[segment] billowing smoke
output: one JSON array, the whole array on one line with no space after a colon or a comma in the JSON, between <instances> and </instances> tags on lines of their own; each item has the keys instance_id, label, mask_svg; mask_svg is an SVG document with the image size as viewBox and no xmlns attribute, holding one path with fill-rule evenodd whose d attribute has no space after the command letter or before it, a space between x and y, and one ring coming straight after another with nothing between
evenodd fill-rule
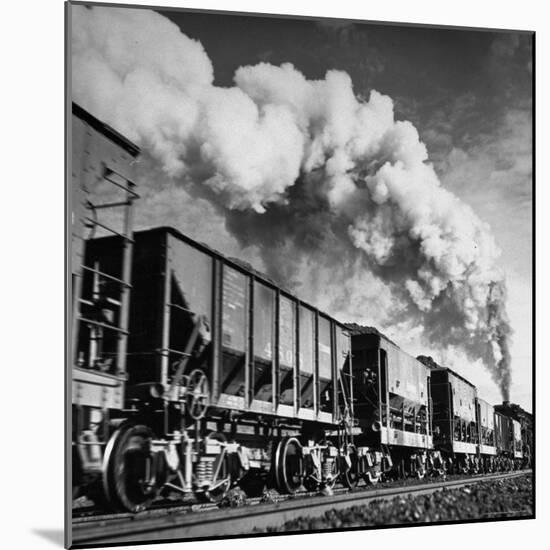
<instances>
[{"instance_id":1,"label":"billowing smoke","mask_svg":"<svg viewBox=\"0 0 550 550\"><path fill-rule=\"evenodd\" d=\"M355 96L349 74L331 69L323 80L311 81L289 63L277 67L266 63L238 68L231 89L213 86L213 67L201 44L183 35L177 26L153 11L73 6L72 54L73 99L139 143L162 169L168 183L211 203L224 218L226 227L242 246L259 250L262 267L274 278L339 319L419 331L432 348L460 348L471 361L482 359L507 400L510 381L509 326L505 311L505 284L496 264L499 252L489 229L467 205L441 186L416 129L410 122L395 120L392 99L372 90L368 99Z\"/></svg>"}]
</instances>

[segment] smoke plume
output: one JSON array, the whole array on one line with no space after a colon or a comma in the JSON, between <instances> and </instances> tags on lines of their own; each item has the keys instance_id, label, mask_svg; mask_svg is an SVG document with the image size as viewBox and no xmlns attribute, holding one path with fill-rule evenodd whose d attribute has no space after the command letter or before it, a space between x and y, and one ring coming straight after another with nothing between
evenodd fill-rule
<instances>
[{"instance_id":1,"label":"smoke plume","mask_svg":"<svg viewBox=\"0 0 550 550\"><path fill-rule=\"evenodd\" d=\"M395 119L392 99L373 90L368 98L356 97L349 74L331 69L322 80L310 81L289 62L279 66L262 63L237 69L233 88L214 87L212 63L200 43L183 35L177 26L154 11L73 6L72 49L72 91L74 100L139 144L172 182L192 196L213 205L241 246L257 249L267 274L339 319L419 331L430 346L460 348L472 362L481 358L507 400L510 381L509 327L505 310L505 286L502 273L496 268L499 251L489 229L469 207L441 186L414 125ZM182 204L182 212L192 207Z\"/></svg>"}]
</instances>

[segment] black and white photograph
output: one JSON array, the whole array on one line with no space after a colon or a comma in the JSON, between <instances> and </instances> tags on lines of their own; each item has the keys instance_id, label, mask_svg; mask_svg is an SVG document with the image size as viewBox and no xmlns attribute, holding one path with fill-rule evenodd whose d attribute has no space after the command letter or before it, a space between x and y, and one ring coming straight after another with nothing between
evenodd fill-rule
<instances>
[{"instance_id":1,"label":"black and white photograph","mask_svg":"<svg viewBox=\"0 0 550 550\"><path fill-rule=\"evenodd\" d=\"M116 5L77 1L65 3L66 51L67 346L66 371L66 545L75 548L526 519L535 518L534 315L534 180L534 31L523 28L515 30L190 9L182 7Z\"/></svg>"}]
</instances>

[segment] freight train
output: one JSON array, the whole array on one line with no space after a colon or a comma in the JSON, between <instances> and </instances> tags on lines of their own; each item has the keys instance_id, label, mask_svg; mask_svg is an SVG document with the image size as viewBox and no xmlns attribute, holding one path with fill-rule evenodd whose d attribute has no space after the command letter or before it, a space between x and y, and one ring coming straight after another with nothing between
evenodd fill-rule
<instances>
[{"instance_id":1,"label":"freight train","mask_svg":"<svg viewBox=\"0 0 550 550\"><path fill-rule=\"evenodd\" d=\"M376 330L340 322L236 259L231 259L167 226L133 232L133 213L137 196L135 181L139 150L132 142L73 103L71 136L72 280L72 354L71 358L72 434L71 464L73 496L84 495L115 510L137 512L159 497L189 497L218 502L237 484L248 495L259 495L269 486L284 494L313 489L329 493L338 481L353 489L362 480L370 484L393 477L514 468L527 459L518 421L478 398L475 386L456 373L423 357L413 358Z\"/></svg>"}]
</instances>

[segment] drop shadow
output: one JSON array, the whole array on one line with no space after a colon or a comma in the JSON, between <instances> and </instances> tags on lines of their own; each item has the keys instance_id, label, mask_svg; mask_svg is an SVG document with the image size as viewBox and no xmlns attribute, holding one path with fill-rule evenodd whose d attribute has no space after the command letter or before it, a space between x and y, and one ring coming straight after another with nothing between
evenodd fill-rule
<instances>
[{"instance_id":1,"label":"drop shadow","mask_svg":"<svg viewBox=\"0 0 550 550\"><path fill-rule=\"evenodd\" d=\"M52 542L62 548L64 547L64 529L34 529L33 531L34 533L51 542Z\"/></svg>"}]
</instances>

